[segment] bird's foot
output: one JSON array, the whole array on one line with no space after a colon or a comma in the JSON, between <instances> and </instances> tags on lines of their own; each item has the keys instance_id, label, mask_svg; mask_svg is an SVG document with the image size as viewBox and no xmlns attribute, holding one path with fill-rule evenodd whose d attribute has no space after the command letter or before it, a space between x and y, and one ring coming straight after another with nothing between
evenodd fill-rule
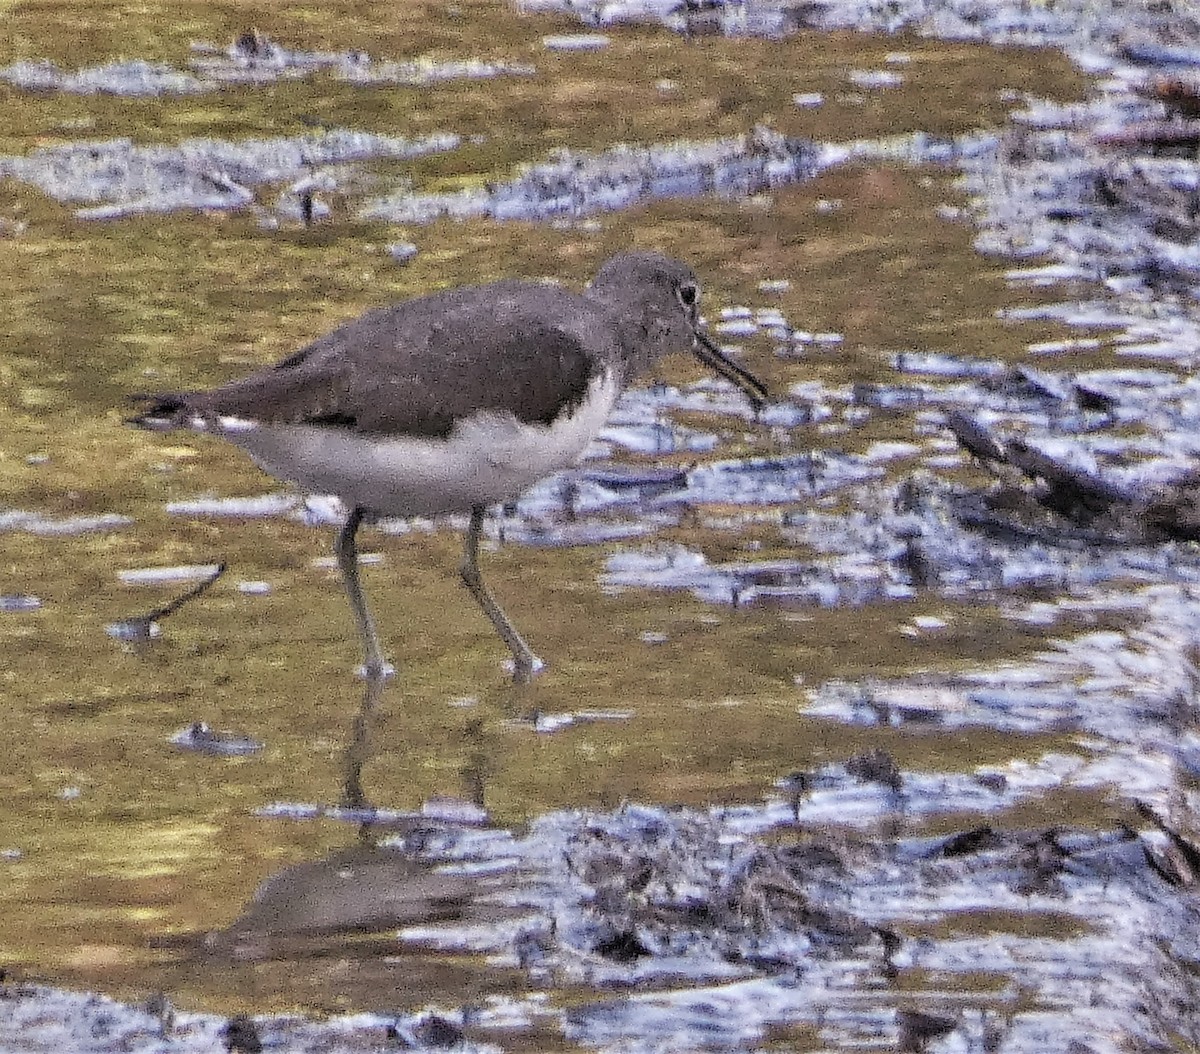
<instances>
[{"instance_id":1,"label":"bird's foot","mask_svg":"<svg viewBox=\"0 0 1200 1054\"><path fill-rule=\"evenodd\" d=\"M546 663L530 651L526 654L516 656L504 665L512 672L514 683L518 685L527 685L532 683L534 677L546 668Z\"/></svg>"},{"instance_id":2,"label":"bird's foot","mask_svg":"<svg viewBox=\"0 0 1200 1054\"><path fill-rule=\"evenodd\" d=\"M383 681L395 675L396 667L385 659L379 658L372 658L355 668L355 675L370 682Z\"/></svg>"}]
</instances>

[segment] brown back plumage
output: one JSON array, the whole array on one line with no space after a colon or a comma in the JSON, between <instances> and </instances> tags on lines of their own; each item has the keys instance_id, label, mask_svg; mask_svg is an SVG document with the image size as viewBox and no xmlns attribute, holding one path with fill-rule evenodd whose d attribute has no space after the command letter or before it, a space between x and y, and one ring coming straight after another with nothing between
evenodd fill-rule
<instances>
[{"instance_id":1,"label":"brown back plumage","mask_svg":"<svg viewBox=\"0 0 1200 1054\"><path fill-rule=\"evenodd\" d=\"M132 422L154 430L188 426L197 417L230 416L271 424L331 425L363 434L448 435L457 419L486 411L510 413L520 422L545 425L582 402L592 378L604 370L616 370L622 385L665 352L688 350L694 342L695 310L680 300L680 286L695 286L695 277L686 266L663 256L648 253L613 256L582 295L554 285L511 280L451 289L366 312L275 365L209 391L158 394Z\"/></svg>"}]
</instances>

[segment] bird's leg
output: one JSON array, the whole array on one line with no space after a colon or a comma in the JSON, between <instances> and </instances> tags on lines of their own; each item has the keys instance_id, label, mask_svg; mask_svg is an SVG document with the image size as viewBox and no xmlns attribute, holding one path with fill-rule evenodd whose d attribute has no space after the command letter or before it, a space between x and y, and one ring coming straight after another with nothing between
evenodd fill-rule
<instances>
[{"instance_id":1,"label":"bird's leg","mask_svg":"<svg viewBox=\"0 0 1200 1054\"><path fill-rule=\"evenodd\" d=\"M364 518L364 509L356 506L352 510L338 533L335 544L335 553L364 650L365 660L363 671L368 680L375 680L391 675L395 670L384 657L374 623L368 610L359 580L357 547L355 539L357 531Z\"/></svg>"},{"instance_id":2,"label":"bird's leg","mask_svg":"<svg viewBox=\"0 0 1200 1054\"><path fill-rule=\"evenodd\" d=\"M472 506L469 525L466 533L463 558L460 568L461 578L510 650L514 663L514 681L519 684L529 684L534 674L545 665L533 652L510 621L483 582L478 565L478 549L485 511L483 506Z\"/></svg>"}]
</instances>

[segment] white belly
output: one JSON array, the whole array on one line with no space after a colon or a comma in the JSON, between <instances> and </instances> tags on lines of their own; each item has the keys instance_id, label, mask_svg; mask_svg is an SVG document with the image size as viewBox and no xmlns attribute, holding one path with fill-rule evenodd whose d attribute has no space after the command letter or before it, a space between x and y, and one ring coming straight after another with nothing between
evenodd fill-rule
<instances>
[{"instance_id":1,"label":"white belly","mask_svg":"<svg viewBox=\"0 0 1200 1054\"><path fill-rule=\"evenodd\" d=\"M536 481L576 462L606 420L620 392L615 375L607 373L592 381L586 398L570 417L559 419L552 426L526 425L507 414L480 414L460 422L447 438L365 436L334 427L303 425L263 425L249 420L221 419L219 433L248 452L264 470L314 493L338 495L344 502L390 516L437 515L513 500Z\"/></svg>"}]
</instances>

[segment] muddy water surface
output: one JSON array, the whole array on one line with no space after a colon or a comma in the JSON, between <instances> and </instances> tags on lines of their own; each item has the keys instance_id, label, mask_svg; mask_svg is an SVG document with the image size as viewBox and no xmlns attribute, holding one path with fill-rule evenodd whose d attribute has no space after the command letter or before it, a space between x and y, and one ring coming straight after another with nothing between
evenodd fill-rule
<instances>
[{"instance_id":1,"label":"muddy water surface","mask_svg":"<svg viewBox=\"0 0 1200 1054\"><path fill-rule=\"evenodd\" d=\"M130 392L209 385L281 356L369 306L460 282L548 274L581 285L607 255L629 245L685 256L705 279L709 323L779 395L761 420L682 361L664 364L657 388L627 401L580 474L543 486L495 531L483 573L550 669L528 690L507 684L501 647L458 584L456 524L393 525L364 535L367 586L399 673L377 702L361 780L374 805L403 811L444 795L485 805L497 825L517 827L557 808L611 809L626 801L706 806L761 802L788 773L820 771L881 748L907 773L1029 772L1110 733L1075 699L1056 720L1025 714L1004 668L1046 691L1053 639L1094 632L1094 665L1058 665L1062 689L1099 677L1096 666L1151 604L1124 602L1126 590L1181 576L1171 556L1148 550L1142 566L1076 574L1067 566L980 564L925 527L933 578L915 573L890 516L911 479L985 485L938 426L939 399L983 383L969 368L944 363L1043 364L1027 346L1080 334L1039 311L1062 292L1005 278L1013 261L979 254L956 156L971 133L1004 129L1025 96L1071 103L1091 88L1059 52L835 32L764 39L677 34L656 26L612 26L600 50L563 50L544 38L582 31L577 22L486 3L270 7L92 4L8 7L0 64L45 58L70 71L135 56L185 72L250 28L297 51L531 66L487 78L447 77L428 84L352 83L331 68L150 98L1 87L0 152L13 157L84 139L170 146L182 140L311 137L336 127L406 138L460 136L446 149L341 163L311 228L284 201L295 174L252 186L252 207L182 208L95 222L75 213L105 199L53 194L15 176L0 184L0 524L0 650L5 713L0 751L0 961L32 978L132 997L161 989L182 1005L219 1012L380 1008L468 997L436 958L366 982L340 960L282 955L238 967L200 954L205 935L231 926L264 878L355 844L351 824L261 815L272 802L338 804L363 687L352 674L358 646L328 553L332 530L283 500L261 515L219 501L281 491L232 449L188 436L153 437L121 427ZM455 194L501 184L564 147L592 156L615 146L750 136L757 125L823 146L869 141L859 160L818 164L811 180L656 201L544 223L445 218L403 225L362 218L404 180L421 193ZM1007 827L1115 830L1129 811L1100 776L997 804ZM228 573L141 645L115 640L105 626L152 609L188 585L129 585L121 571L223 562ZM198 721L255 747L228 756L172 746L171 737ZM688 490L630 492L611 486L612 469L690 472ZM909 818L914 836L972 825L966 804L953 817ZM530 983L515 973L468 984L491 994ZM1112 355L1091 344L1071 366L1109 366ZM938 159L903 136L960 144ZM403 241L419 251L401 266L387 248ZM990 933L996 917L982 914L961 931ZM1075 919L1044 922L1052 936L1072 933ZM600 1031L575 1035L585 1046L614 1041Z\"/></svg>"}]
</instances>

